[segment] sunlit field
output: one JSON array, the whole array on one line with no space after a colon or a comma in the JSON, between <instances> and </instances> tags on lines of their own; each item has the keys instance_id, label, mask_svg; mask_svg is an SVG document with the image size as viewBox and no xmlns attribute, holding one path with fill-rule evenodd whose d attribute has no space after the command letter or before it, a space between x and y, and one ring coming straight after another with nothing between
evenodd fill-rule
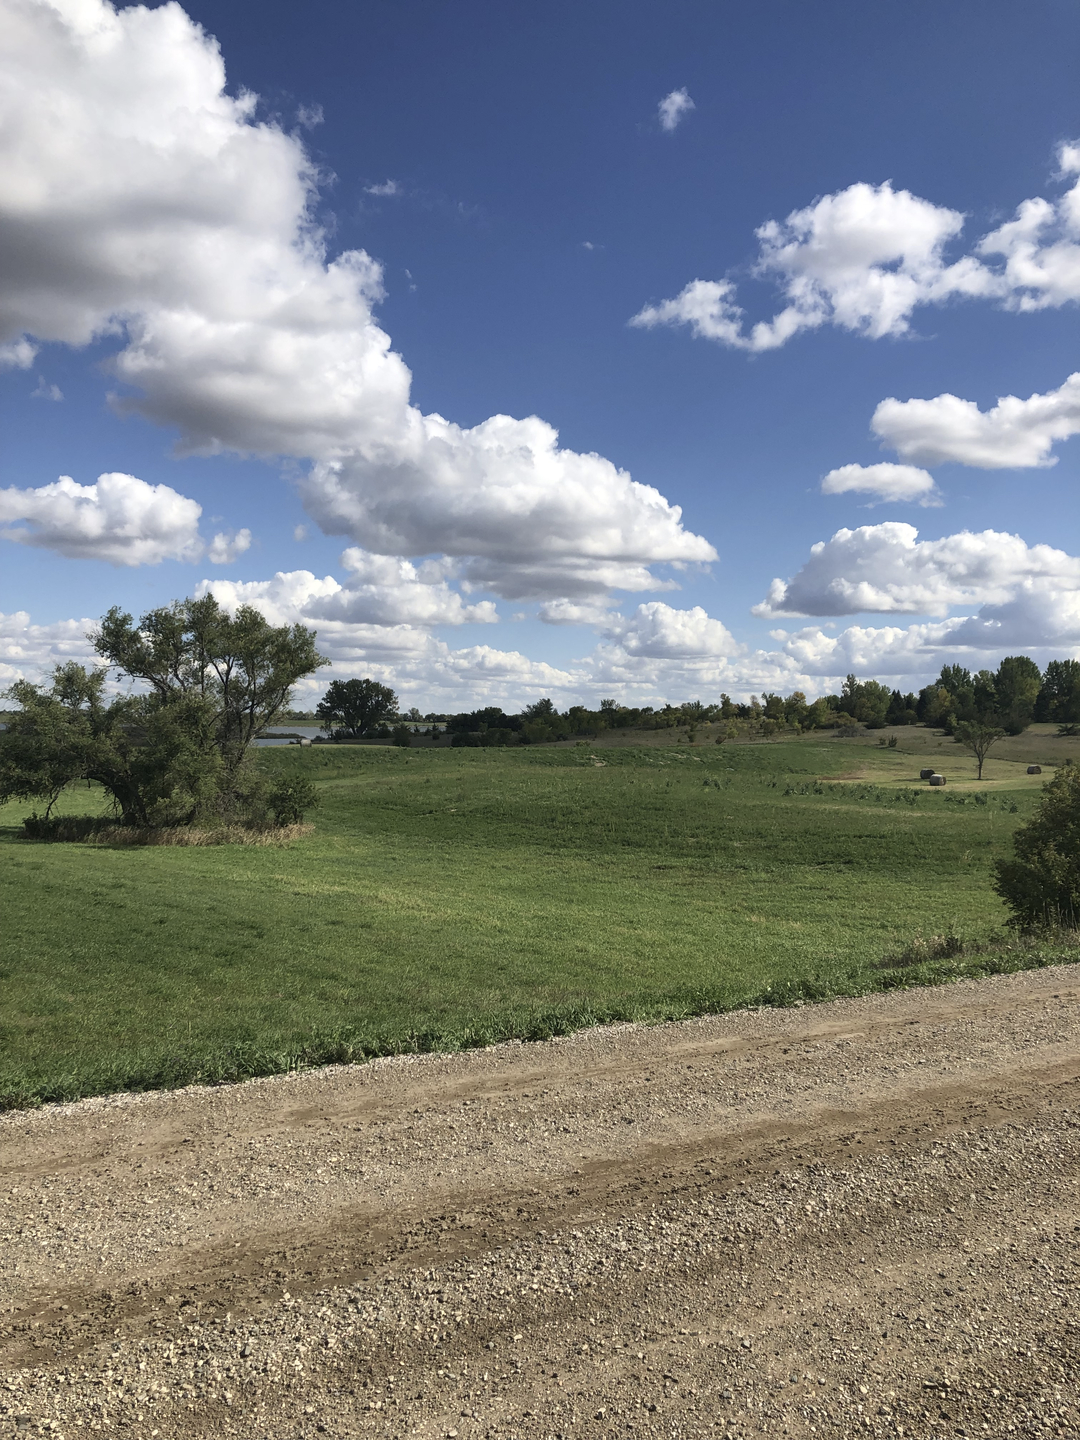
<instances>
[{"instance_id":1,"label":"sunlit field","mask_svg":"<svg viewBox=\"0 0 1080 1440\"><path fill-rule=\"evenodd\" d=\"M768 744L534 747L510 750L295 747L262 752L265 765L308 773L322 793L313 835L287 848L127 848L26 842L18 836L25 803L1 809L0 1091L6 1104L271 1072L320 1061L555 1033L606 1019L672 1017L754 1003L780 1003L1043 961L1051 952L1004 946L1004 908L990 888L991 861L1007 852L1014 827L1032 812L1047 774L1029 778L1019 760L990 759L983 784L974 783L974 763L952 747L945 790L932 791L918 781L919 756L869 743L812 738ZM84 787L63 797L66 811L84 814L102 801Z\"/></svg>"}]
</instances>

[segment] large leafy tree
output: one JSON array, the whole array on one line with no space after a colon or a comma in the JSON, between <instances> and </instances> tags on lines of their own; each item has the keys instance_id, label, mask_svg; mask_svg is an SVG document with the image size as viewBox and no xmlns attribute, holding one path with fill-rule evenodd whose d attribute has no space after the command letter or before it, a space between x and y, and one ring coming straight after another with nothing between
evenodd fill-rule
<instances>
[{"instance_id":1,"label":"large leafy tree","mask_svg":"<svg viewBox=\"0 0 1080 1440\"><path fill-rule=\"evenodd\" d=\"M946 665L934 686L928 687L921 692L918 706L920 717L930 724L941 723L950 733L959 734L958 725L975 726L983 730L998 728L1011 735L1021 734L1033 720L1037 701L1043 682L1037 665L1027 655L1007 656L995 672L983 669L973 674L959 665Z\"/></svg>"},{"instance_id":2,"label":"large leafy tree","mask_svg":"<svg viewBox=\"0 0 1080 1440\"><path fill-rule=\"evenodd\" d=\"M1014 923L1030 926L1049 923L1080 924L1080 767L1066 763L1044 789L1041 806L1032 818L1014 834L1014 859L997 861L995 888L1012 910Z\"/></svg>"},{"instance_id":3,"label":"large leafy tree","mask_svg":"<svg viewBox=\"0 0 1080 1440\"><path fill-rule=\"evenodd\" d=\"M315 708L322 727L328 734L339 734L348 738L359 738L398 714L398 700L394 690L369 678L331 682L325 695Z\"/></svg>"},{"instance_id":4,"label":"large leafy tree","mask_svg":"<svg viewBox=\"0 0 1080 1440\"><path fill-rule=\"evenodd\" d=\"M64 788L76 780L96 781L109 793L124 823L143 826L185 824L220 807L226 780L219 750L214 743L213 711L196 697L183 697L166 706L153 696L106 697L106 672L71 663L57 668L47 688L20 681L7 693L20 705L0 740L0 798L45 799L47 816Z\"/></svg>"},{"instance_id":5,"label":"large leafy tree","mask_svg":"<svg viewBox=\"0 0 1080 1440\"><path fill-rule=\"evenodd\" d=\"M293 684L329 661L317 653L315 632L298 625L274 627L254 607L242 606L231 617L211 595L152 610L137 622L114 606L92 638L97 653L121 676L145 683L163 704L181 697L200 699L213 713L217 745L227 770L238 770L252 741L287 708Z\"/></svg>"},{"instance_id":6,"label":"large leafy tree","mask_svg":"<svg viewBox=\"0 0 1080 1440\"><path fill-rule=\"evenodd\" d=\"M111 610L91 639L107 666L92 671L72 662L56 669L47 687L18 682L9 693L19 706L0 741L0 798L43 798L50 810L65 785L77 780L97 781L108 791L125 823L144 826L187 824L200 817L256 818L266 807L259 777L248 762L250 744L288 705L290 686L324 662L315 649L315 634L300 627L273 627L257 612L245 606L232 618L210 596L153 610L136 622L118 609ZM137 692L110 698L105 688L109 671L141 685Z\"/></svg>"},{"instance_id":7,"label":"large leafy tree","mask_svg":"<svg viewBox=\"0 0 1080 1440\"><path fill-rule=\"evenodd\" d=\"M1050 661L1047 665L1041 689L1036 704L1035 719L1044 722L1073 723L1080 722L1080 661L1073 659Z\"/></svg>"},{"instance_id":8,"label":"large leafy tree","mask_svg":"<svg viewBox=\"0 0 1080 1440\"><path fill-rule=\"evenodd\" d=\"M1011 734L1020 734L1033 721L1036 703L1042 686L1042 676L1037 664L1027 656L1019 655L1004 658L996 671L994 686L996 705L1003 727Z\"/></svg>"},{"instance_id":9,"label":"large leafy tree","mask_svg":"<svg viewBox=\"0 0 1080 1440\"><path fill-rule=\"evenodd\" d=\"M853 673L846 677L840 696L840 705L843 712L871 728L880 728L886 723L885 719L891 698L891 692L888 687L873 680L859 681Z\"/></svg>"}]
</instances>

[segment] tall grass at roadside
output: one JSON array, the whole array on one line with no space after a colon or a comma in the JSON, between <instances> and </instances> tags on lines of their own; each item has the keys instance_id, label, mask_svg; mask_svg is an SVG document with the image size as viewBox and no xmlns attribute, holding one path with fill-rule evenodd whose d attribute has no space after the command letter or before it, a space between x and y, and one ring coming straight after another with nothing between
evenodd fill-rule
<instances>
[{"instance_id":1,"label":"tall grass at roadside","mask_svg":"<svg viewBox=\"0 0 1080 1440\"><path fill-rule=\"evenodd\" d=\"M114 846L183 846L248 845L282 847L311 834L314 826L301 823L253 826L225 825L203 828L197 826L147 827L119 825L111 816L59 815L46 818L34 816L23 819L23 839L57 843L81 843Z\"/></svg>"}]
</instances>

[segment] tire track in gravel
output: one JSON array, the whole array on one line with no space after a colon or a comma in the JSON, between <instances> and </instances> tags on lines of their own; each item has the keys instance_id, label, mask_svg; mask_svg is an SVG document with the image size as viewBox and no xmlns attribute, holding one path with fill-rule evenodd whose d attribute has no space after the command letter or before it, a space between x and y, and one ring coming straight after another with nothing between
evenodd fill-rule
<instances>
[{"instance_id":1,"label":"tire track in gravel","mask_svg":"<svg viewBox=\"0 0 1080 1440\"><path fill-rule=\"evenodd\" d=\"M757 1011L655 1027L616 1026L551 1042L339 1068L234 1087L110 1099L0 1118L0 1419L125 1435L282 1437L372 1433L491 1436L744 1433L933 1435L944 1412L954 1434L1068 1434L1075 1423L1076 1325L1059 1280L1075 1259L1080 1058L1080 983L1074 966L786 1011ZM1048 1402L1046 1376L1055 1365L1065 1379ZM926 1335L935 1337L935 1371L926 1374Z\"/></svg>"},{"instance_id":2,"label":"tire track in gravel","mask_svg":"<svg viewBox=\"0 0 1080 1440\"><path fill-rule=\"evenodd\" d=\"M261 1234L238 1253L234 1244L200 1250L193 1263L123 1291L49 1286L12 1308L6 1325L10 1338L0 1345L0 1367L72 1359L121 1327L130 1334L159 1313L168 1295L182 1294L183 1306L204 1319L251 1314L264 1303L268 1291L286 1286L295 1297L331 1285L349 1285L406 1270L456 1261L480 1248L491 1250L510 1244L542 1227L553 1230L593 1223L608 1209L627 1215L706 1189L717 1197L774 1174L779 1161L830 1165L850 1158L856 1146L862 1158L931 1135L938 1141L958 1129L1025 1119L1045 1112L1050 1087L1076 1102L1079 1056L1024 1071L1024 1084L972 1083L921 1090L899 1115L891 1099L865 1109L823 1113L807 1123L763 1123L738 1130L705 1132L678 1144L640 1147L632 1156L586 1163L570 1183L544 1192L532 1186L489 1193L482 1200L468 1187L447 1191L432 1205L385 1209L363 1207L340 1212L330 1226L298 1237L295 1231ZM33 1320L39 1327L32 1341L23 1327Z\"/></svg>"}]
</instances>

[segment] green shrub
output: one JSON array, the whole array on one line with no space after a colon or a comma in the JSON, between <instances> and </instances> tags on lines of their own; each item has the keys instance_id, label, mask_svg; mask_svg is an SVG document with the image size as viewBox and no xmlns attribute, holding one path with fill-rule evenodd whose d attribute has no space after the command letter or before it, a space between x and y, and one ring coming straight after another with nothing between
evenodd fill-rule
<instances>
[{"instance_id":1,"label":"green shrub","mask_svg":"<svg viewBox=\"0 0 1080 1440\"><path fill-rule=\"evenodd\" d=\"M1080 918L1080 768L1067 763L1044 788L1043 798L1037 813L1014 833L1015 859L997 861L995 889L1013 912L1012 924L1024 926L1053 925L1074 926Z\"/></svg>"},{"instance_id":2,"label":"green shrub","mask_svg":"<svg viewBox=\"0 0 1080 1440\"><path fill-rule=\"evenodd\" d=\"M321 797L312 782L300 776L279 779L267 794L267 802L275 822L279 826L299 824L307 811L316 807Z\"/></svg>"}]
</instances>

